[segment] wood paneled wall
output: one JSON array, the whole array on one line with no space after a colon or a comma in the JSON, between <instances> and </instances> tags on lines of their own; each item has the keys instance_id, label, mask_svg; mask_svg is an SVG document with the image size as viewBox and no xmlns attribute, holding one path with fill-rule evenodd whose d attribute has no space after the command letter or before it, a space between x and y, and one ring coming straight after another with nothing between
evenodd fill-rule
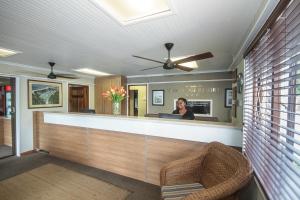
<instances>
[{"instance_id":1,"label":"wood paneled wall","mask_svg":"<svg viewBox=\"0 0 300 200\"><path fill-rule=\"evenodd\" d=\"M49 151L50 155L56 156L65 159L91 166L129 177L153 184L159 185L159 175L161 167L166 163L186 156L193 153L200 151L204 143L186 141L141 135L127 133L102 130L50 124L43 123L43 112L34 112L34 142L35 148Z\"/></svg>"},{"instance_id":2,"label":"wood paneled wall","mask_svg":"<svg viewBox=\"0 0 300 200\"><path fill-rule=\"evenodd\" d=\"M108 90L112 87L117 87L124 86L125 89L126 87L126 78L122 76L118 75L119 76L113 76L97 77L95 80L95 110L97 114L112 114L112 102L102 96L102 93L107 91ZM123 100L121 106L121 113L122 115L126 115L126 100Z\"/></svg>"},{"instance_id":3,"label":"wood paneled wall","mask_svg":"<svg viewBox=\"0 0 300 200\"><path fill-rule=\"evenodd\" d=\"M11 123L11 119L3 117L0 117L0 144L4 144L8 146L12 146L12 132Z\"/></svg>"},{"instance_id":4,"label":"wood paneled wall","mask_svg":"<svg viewBox=\"0 0 300 200\"><path fill-rule=\"evenodd\" d=\"M4 126L3 121L0 117L0 145L4 144Z\"/></svg>"}]
</instances>

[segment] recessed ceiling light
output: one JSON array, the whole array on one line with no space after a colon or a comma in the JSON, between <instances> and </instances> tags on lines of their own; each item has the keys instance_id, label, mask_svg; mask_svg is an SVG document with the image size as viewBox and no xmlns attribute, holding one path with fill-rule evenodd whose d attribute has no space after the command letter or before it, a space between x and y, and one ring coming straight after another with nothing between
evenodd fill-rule
<instances>
[{"instance_id":1,"label":"recessed ceiling light","mask_svg":"<svg viewBox=\"0 0 300 200\"><path fill-rule=\"evenodd\" d=\"M112 74L107 73L92 69L88 68L79 68L81 69L77 69L73 70L81 73L83 73L92 75L101 76L105 76L110 75Z\"/></svg>"},{"instance_id":2,"label":"recessed ceiling light","mask_svg":"<svg viewBox=\"0 0 300 200\"><path fill-rule=\"evenodd\" d=\"M0 57L7 57L18 54L18 53L22 53L20 51L16 51L0 47Z\"/></svg>"},{"instance_id":3,"label":"recessed ceiling light","mask_svg":"<svg viewBox=\"0 0 300 200\"><path fill-rule=\"evenodd\" d=\"M151 18L172 14L170 0L91 0L95 4L114 18L119 22L124 25Z\"/></svg>"}]
</instances>

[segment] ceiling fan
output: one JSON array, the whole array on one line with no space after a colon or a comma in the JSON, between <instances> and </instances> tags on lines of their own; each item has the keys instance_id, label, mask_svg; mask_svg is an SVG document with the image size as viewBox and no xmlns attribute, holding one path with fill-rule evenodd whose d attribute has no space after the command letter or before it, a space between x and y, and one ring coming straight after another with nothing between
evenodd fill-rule
<instances>
[{"instance_id":1,"label":"ceiling fan","mask_svg":"<svg viewBox=\"0 0 300 200\"><path fill-rule=\"evenodd\" d=\"M181 64L194 61L199 60L205 59L213 57L213 54L210 52L203 53L201 54L195 55L185 58L179 60L173 61L170 58L170 52L172 48L175 45L172 43L165 43L165 46L168 51L168 59L164 62L156 60L143 57L139 56L133 55L133 57L150 61L162 64L162 66L153 67L140 70L143 71L157 68L162 67L167 70L174 69L174 68L189 72L193 70L193 68L186 67L182 65L179 64Z\"/></svg>"},{"instance_id":2,"label":"ceiling fan","mask_svg":"<svg viewBox=\"0 0 300 200\"><path fill-rule=\"evenodd\" d=\"M71 79L77 79L80 77L75 76L77 75L69 74L58 74L54 73L53 68L55 64L54 62L48 62L49 66L50 64L51 69L50 73L46 76L50 79L62 78Z\"/></svg>"},{"instance_id":3,"label":"ceiling fan","mask_svg":"<svg viewBox=\"0 0 300 200\"><path fill-rule=\"evenodd\" d=\"M54 79L58 78L65 79L77 79L81 78L79 77L74 74L58 74L54 73L53 66L54 68L55 63L53 62L48 62L49 66L50 64L51 70L49 74L35 72L30 70L18 70L14 72L17 75L24 75L32 77L37 77L42 78L46 77L50 79Z\"/></svg>"}]
</instances>

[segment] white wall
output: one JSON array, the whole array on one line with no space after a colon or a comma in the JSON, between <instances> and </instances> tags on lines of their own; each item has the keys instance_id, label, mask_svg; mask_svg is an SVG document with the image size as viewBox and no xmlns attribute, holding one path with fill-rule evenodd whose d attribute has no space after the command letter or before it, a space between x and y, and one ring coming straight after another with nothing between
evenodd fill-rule
<instances>
[{"instance_id":1,"label":"white wall","mask_svg":"<svg viewBox=\"0 0 300 200\"><path fill-rule=\"evenodd\" d=\"M73 80L70 82L66 81L62 81L56 80L56 82L62 82L63 88L63 107L53 108L28 109L28 87L27 83L28 79L39 80L39 79L34 78L20 77L20 113L20 153L24 152L29 151L33 149L33 111L51 111L68 112L68 84L74 84L89 85L89 105L90 109L94 109L94 79L83 79Z\"/></svg>"}]
</instances>

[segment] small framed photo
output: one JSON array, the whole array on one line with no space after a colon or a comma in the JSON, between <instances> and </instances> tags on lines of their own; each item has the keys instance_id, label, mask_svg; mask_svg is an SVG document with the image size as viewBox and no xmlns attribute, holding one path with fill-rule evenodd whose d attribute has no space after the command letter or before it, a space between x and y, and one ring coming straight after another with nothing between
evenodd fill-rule
<instances>
[{"instance_id":1,"label":"small framed photo","mask_svg":"<svg viewBox=\"0 0 300 200\"><path fill-rule=\"evenodd\" d=\"M164 90L152 90L152 105L157 106L164 106Z\"/></svg>"},{"instance_id":2,"label":"small framed photo","mask_svg":"<svg viewBox=\"0 0 300 200\"><path fill-rule=\"evenodd\" d=\"M227 108L232 107L232 100L233 102L232 96L233 98L232 89L230 88L226 88L225 91L225 107Z\"/></svg>"},{"instance_id":3,"label":"small framed photo","mask_svg":"<svg viewBox=\"0 0 300 200\"><path fill-rule=\"evenodd\" d=\"M62 83L53 82L41 81L32 80L28 80L28 109L41 108L60 107L64 106L62 104L63 99L62 94Z\"/></svg>"}]
</instances>

